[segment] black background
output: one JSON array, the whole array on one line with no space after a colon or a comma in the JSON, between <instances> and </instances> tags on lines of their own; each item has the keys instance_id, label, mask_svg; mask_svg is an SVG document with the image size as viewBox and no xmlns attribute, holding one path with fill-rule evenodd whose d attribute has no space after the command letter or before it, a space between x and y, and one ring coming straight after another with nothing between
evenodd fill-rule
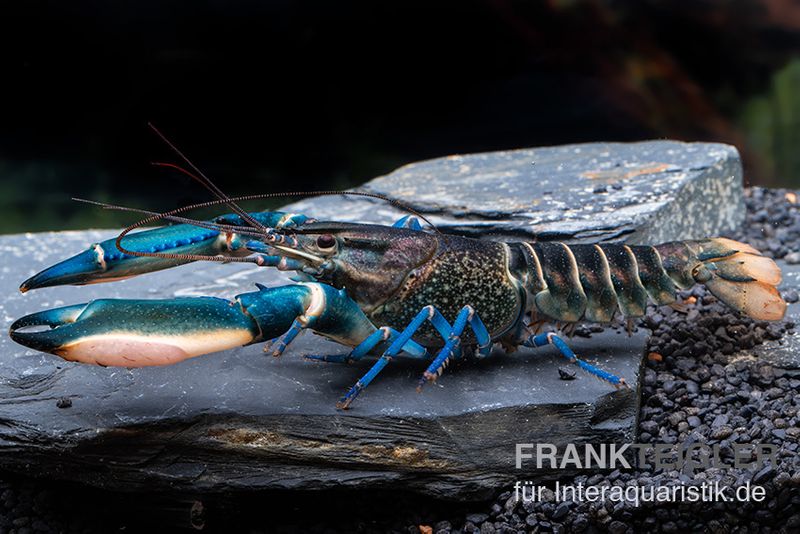
<instances>
[{"instance_id":1,"label":"black background","mask_svg":"<svg viewBox=\"0 0 800 534\"><path fill-rule=\"evenodd\" d=\"M736 144L744 154L750 182L775 183L761 155L736 122L737 110L748 97L764 92L772 73L797 53L800 23L762 2L533 2L493 0L453 2L255 1L166 1L156 2L5 2L1 21L3 117L0 123L0 207L6 213L0 231L77 227L127 221L69 201L70 196L92 197L156 210L208 199L204 190L173 172L150 168L149 161L177 159L145 126L151 120L230 194L351 187L408 162L447 154L586 141L661 138L722 141Z\"/></svg>"}]
</instances>

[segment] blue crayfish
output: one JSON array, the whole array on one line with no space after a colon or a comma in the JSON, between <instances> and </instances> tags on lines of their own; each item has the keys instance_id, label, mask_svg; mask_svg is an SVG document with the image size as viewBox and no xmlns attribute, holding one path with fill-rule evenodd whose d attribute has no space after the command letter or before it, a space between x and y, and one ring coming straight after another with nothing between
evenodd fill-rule
<instances>
[{"instance_id":1,"label":"blue crayfish","mask_svg":"<svg viewBox=\"0 0 800 534\"><path fill-rule=\"evenodd\" d=\"M31 277L21 285L21 291L64 284L78 285L118 280L198 260L245 261L298 273L300 284L265 288L236 296L233 301L210 297L151 300L102 299L31 314L13 322L9 333L17 343L79 362L128 367L171 364L194 356L273 339L272 353L279 356L299 333L306 329L352 348L345 354L308 357L329 362L353 362L372 355L378 359L336 405L346 409L394 357L403 356L430 362L419 383L435 380L451 360L471 355L487 357L497 342L507 350L553 344L567 360L619 388L626 381L577 357L554 332L540 333L547 323L567 333L579 321L610 323L618 312L628 320L643 316L649 299L660 305L676 304L678 290L700 283L729 306L759 320L780 320L787 308L776 288L782 275L776 264L748 245L723 238L673 242L654 246L631 246L619 244L573 245L555 242L496 242L443 234L422 227L417 217L407 215L392 226L315 221L303 215L278 212L245 213L235 202L259 196L229 199L193 166L200 176L186 172L216 193L220 200L203 205L226 204L236 213L201 223L180 217L189 207L154 215L125 230L119 237L98 244ZM130 230L162 219L180 224L128 234Z\"/></svg>"}]
</instances>

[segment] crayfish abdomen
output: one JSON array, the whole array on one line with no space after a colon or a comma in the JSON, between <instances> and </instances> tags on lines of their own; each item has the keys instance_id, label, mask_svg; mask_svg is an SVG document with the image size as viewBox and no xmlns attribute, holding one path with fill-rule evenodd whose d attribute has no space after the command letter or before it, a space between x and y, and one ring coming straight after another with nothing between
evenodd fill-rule
<instances>
[{"instance_id":1,"label":"crayfish abdomen","mask_svg":"<svg viewBox=\"0 0 800 534\"><path fill-rule=\"evenodd\" d=\"M786 305L776 288L781 278L780 270L772 260L762 256L750 246L723 238L702 240L673 242L655 246L632 246L616 244L572 245L562 243L512 244L525 257L525 271L518 266L514 271L525 287L528 298L527 312L541 319L570 323L582 320L593 322L610 322L618 311L625 319L644 316L648 298L660 306L676 303L678 291L702 282L718 298L735 309L759 320L779 320L784 316Z\"/></svg>"}]
</instances>

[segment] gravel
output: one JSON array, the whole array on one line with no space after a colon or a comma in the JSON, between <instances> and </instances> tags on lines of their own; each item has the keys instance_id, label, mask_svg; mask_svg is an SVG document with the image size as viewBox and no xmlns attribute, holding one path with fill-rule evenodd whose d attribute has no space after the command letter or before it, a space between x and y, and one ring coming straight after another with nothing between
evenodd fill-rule
<instances>
[{"instance_id":1,"label":"gravel","mask_svg":"<svg viewBox=\"0 0 800 534\"><path fill-rule=\"evenodd\" d=\"M757 470L711 468L695 472L693 478L679 471L647 468L580 475L559 482L589 486L667 485L713 482L735 486L747 483L763 485L767 494L763 502L670 503L594 502L516 502L512 489L500 490L494 500L474 503L453 503L393 492L345 493L264 493L229 496L122 495L74 485L17 478L7 474L0 483L0 533L136 531L158 525L255 532L333 532L338 531L423 533L594 532L628 533L641 531L776 532L800 532L800 466L797 461L800 444L800 379L785 371L741 352L795 329L791 321L777 324L754 321L732 313L701 287L682 294L690 303L686 314L667 307L651 308L640 326L653 330L643 380L638 443L703 443L720 445L720 456L729 458L736 443L764 442L778 447L778 463ZM753 188L746 190L747 220L740 232L732 237L746 241L767 255L800 264L800 206L791 202L793 191ZM788 302L798 302L797 292L791 290L784 295Z\"/></svg>"}]
</instances>

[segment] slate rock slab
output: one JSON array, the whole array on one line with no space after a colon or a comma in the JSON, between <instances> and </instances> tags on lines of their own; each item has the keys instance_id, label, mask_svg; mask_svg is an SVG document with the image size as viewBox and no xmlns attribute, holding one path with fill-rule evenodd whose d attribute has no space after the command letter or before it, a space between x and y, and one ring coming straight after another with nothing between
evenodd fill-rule
<instances>
[{"instance_id":1,"label":"slate rock slab","mask_svg":"<svg viewBox=\"0 0 800 534\"><path fill-rule=\"evenodd\" d=\"M326 364L301 360L304 353L340 353L341 347L310 334L302 336L282 358L275 359L252 346L192 359L170 367L136 369L104 368L71 363L18 346L5 335L0 338L0 468L81 481L105 487L131 490L226 491L231 489L357 487L375 486L406 487L446 497L486 494L519 476L514 467L515 442L630 441L638 408L636 388L646 335L641 331L630 338L616 330L573 342L574 349L635 385L633 390L618 391L582 373L573 381L560 381L557 368L565 362L550 349L527 350L451 367L439 382L417 395L414 388L424 368L414 361L394 362L347 413L335 410L335 400L367 370L364 365ZM275 285L289 282L277 271L239 265L197 264L113 284L52 288L21 295L15 290L19 282L34 271L91 243L111 236L110 232L65 232L0 238L5 264L0 270L0 289L6 297L0 309L6 328L14 318L40 309L102 297L165 297L203 294L224 297L251 290L255 281ZM58 408L60 398L71 401L70 408Z\"/></svg>"},{"instance_id":2,"label":"slate rock slab","mask_svg":"<svg viewBox=\"0 0 800 534\"><path fill-rule=\"evenodd\" d=\"M442 230L472 236L511 239L567 240L573 242L624 241L630 243L659 243L671 240L708 237L736 229L744 219L742 168L738 151L733 146L711 143L687 143L672 141L648 141L633 143L593 143L452 156L407 165L365 184L360 190L382 194L407 205L426 216ZM388 223L405 214L385 204L357 197L327 197L292 204L292 209L322 219Z\"/></svg>"},{"instance_id":3,"label":"slate rock slab","mask_svg":"<svg viewBox=\"0 0 800 534\"><path fill-rule=\"evenodd\" d=\"M484 496L517 479L537 480L569 472L515 470L515 443L624 443L634 439L639 399L639 373L647 335L640 331L630 338L614 329L570 342L577 353L632 383L633 390L612 391L607 385L580 373L575 381L560 381L557 369L565 363L552 349L525 350L450 367L439 383L418 394L413 391L423 368L416 362L394 361L348 412L336 411L334 401L366 371L366 365L338 365L303 361L304 353L340 353L343 348L310 334L303 335L280 360L265 356L258 345L200 357L169 367L127 370L74 364L15 345L6 335L0 337L0 468L125 490L208 492L273 488L312 489L350 487L406 488L448 498ZM490 228L502 236L541 234L576 238L665 240L720 233L736 225L742 213L740 170L735 150L726 146L656 142L630 145L582 145L449 158L410 166L370 183L366 188L420 200L417 206L449 230L476 233ZM151 298L204 295L226 297L252 290L255 281L270 285L291 283L281 272L245 265L194 264L117 283L17 293L18 284L36 271L115 233L108 230L0 237L0 317L7 328L16 317L42 309L104 297ZM293 206L322 219L392 221L402 214L384 204L329 197L304 201ZM607 186L606 193L593 193L599 183ZM423 181L407 178L415 173L427 178ZM506 190L514 200L500 201Z\"/></svg>"}]
</instances>

